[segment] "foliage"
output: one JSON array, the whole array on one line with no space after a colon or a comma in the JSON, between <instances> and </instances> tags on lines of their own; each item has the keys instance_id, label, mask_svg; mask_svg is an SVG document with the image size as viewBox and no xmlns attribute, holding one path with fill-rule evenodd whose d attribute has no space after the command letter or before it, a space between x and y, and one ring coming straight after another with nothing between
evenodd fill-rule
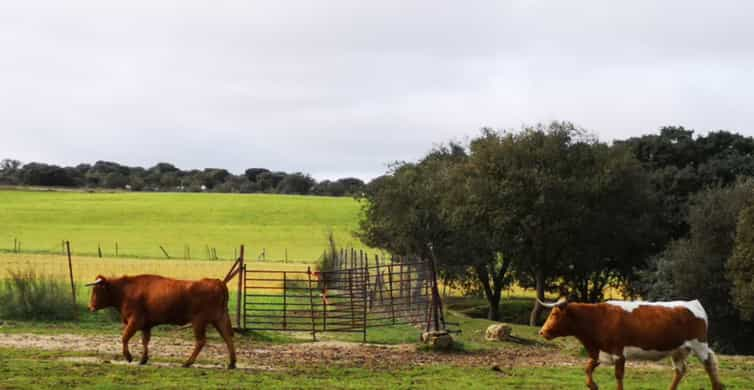
<instances>
[{"instance_id":1,"label":"foliage","mask_svg":"<svg viewBox=\"0 0 754 390\"><path fill-rule=\"evenodd\" d=\"M480 220L487 216L480 212L474 199L464 196L458 182L465 174L465 162L469 157L460 145L451 144L437 148L416 164L399 164L394 166L392 172L371 182L364 193L363 217L360 221L359 237L368 245L384 249L392 253L402 255L416 255L437 261L441 280L459 283L468 289L483 291L489 302L489 319L496 319L502 290L510 281L505 278L510 260L503 257L486 237L484 227L489 227Z\"/></svg>"},{"instance_id":2,"label":"foliage","mask_svg":"<svg viewBox=\"0 0 754 390\"><path fill-rule=\"evenodd\" d=\"M728 261L727 266L727 272L728 278L733 284L731 294L734 300L734 304L739 311L743 319L754 322L754 205L750 205L739 214L735 243L733 254Z\"/></svg>"},{"instance_id":3,"label":"foliage","mask_svg":"<svg viewBox=\"0 0 754 390\"><path fill-rule=\"evenodd\" d=\"M365 189L365 184L362 180L355 178L344 178L333 181L325 180L314 185L312 189L311 193L315 195L344 196L344 195L351 196L358 196L362 194Z\"/></svg>"},{"instance_id":4,"label":"foliage","mask_svg":"<svg viewBox=\"0 0 754 390\"><path fill-rule=\"evenodd\" d=\"M751 205L753 200L751 195L754 190L754 180L747 180L728 187L714 187L692 196L688 220L691 236L671 242L654 263L654 268L643 273L644 285L643 295L651 300L699 299L707 311L710 318L710 336L722 351L752 352L753 344L742 342L754 335L754 324L742 322L737 310L732 303L731 292L732 285L726 274L726 264L733 253L736 234L736 224L743 209Z\"/></svg>"},{"instance_id":5,"label":"foliage","mask_svg":"<svg viewBox=\"0 0 754 390\"><path fill-rule=\"evenodd\" d=\"M253 193L312 194L334 196L352 196L360 193L364 187L364 182L359 179L348 177L334 181L326 180L318 184L310 175L299 173L274 172L264 168L248 168L243 174L235 175L224 169L214 168L184 171L169 163L161 162L147 169L140 167L131 167L108 161L97 161L94 165L80 164L74 167L62 167L55 165L33 162L24 165L19 160L3 159L0 163L0 184L15 185L90 188L102 188L138 191L191 192Z\"/></svg>"},{"instance_id":6,"label":"foliage","mask_svg":"<svg viewBox=\"0 0 754 390\"><path fill-rule=\"evenodd\" d=\"M308 194L316 182L311 176L300 173L293 173L285 176L276 187L276 192L282 194L294 194L303 195Z\"/></svg>"},{"instance_id":7,"label":"foliage","mask_svg":"<svg viewBox=\"0 0 754 390\"><path fill-rule=\"evenodd\" d=\"M8 278L4 279L0 287L0 318L4 319L25 320L38 320L53 321L74 319L74 308L71 303L70 288L64 281L47 276L38 274L33 268L30 267L24 270L8 271Z\"/></svg>"},{"instance_id":8,"label":"foliage","mask_svg":"<svg viewBox=\"0 0 754 390\"><path fill-rule=\"evenodd\" d=\"M468 154L458 145L437 148L417 163L397 164L389 174L373 181L367 189L364 215L360 224L361 237L367 244L398 253L415 253L424 256L436 254L443 278L483 292L489 303L489 318L497 318L501 290L511 282L511 268L522 285L536 287L539 298L544 300L544 291L557 280L563 290L581 300L594 301L602 299L602 290L611 282L625 281L632 277L634 266L641 264L647 254L658 251L652 215L655 205L644 170L626 147L611 147L597 142L569 123L554 122L548 126L539 125L514 133L497 132L487 129L470 143ZM536 322L539 308L535 308L531 321Z\"/></svg>"},{"instance_id":9,"label":"foliage","mask_svg":"<svg viewBox=\"0 0 754 390\"><path fill-rule=\"evenodd\" d=\"M687 221L688 206L687 202L691 195L713 185L726 186L734 183L737 177L754 177L754 139L725 131L713 131L705 135L694 138L694 131L679 127L663 127L659 133L630 138L624 141L616 141L616 144L624 144L629 147L650 173L652 183L660 196L662 216L659 221L669 238L676 239L686 236L690 230Z\"/></svg>"},{"instance_id":10,"label":"foliage","mask_svg":"<svg viewBox=\"0 0 754 390\"><path fill-rule=\"evenodd\" d=\"M471 143L470 169L466 172L468 186L464 188L465 196L476 200L478 215L489 219L484 225L497 251L510 258L519 283L536 288L539 299L544 299L544 292L557 281L562 291L583 301L596 301L602 299L602 291L610 281L626 281L631 275L633 265L642 260L643 254L658 250L653 247L650 212L653 208L652 195L645 190L646 177L641 167L626 149L621 147L608 147L568 123L555 122L547 126L540 125L515 133L499 133L487 130ZM532 312L531 324L537 321L539 311L538 305Z\"/></svg>"},{"instance_id":11,"label":"foliage","mask_svg":"<svg viewBox=\"0 0 754 390\"><path fill-rule=\"evenodd\" d=\"M315 265L315 271L323 273L318 280L326 286L330 284L330 280L328 280L329 272L336 270L336 264L341 249L338 246L333 232L329 232L327 238L327 247Z\"/></svg>"}]
</instances>

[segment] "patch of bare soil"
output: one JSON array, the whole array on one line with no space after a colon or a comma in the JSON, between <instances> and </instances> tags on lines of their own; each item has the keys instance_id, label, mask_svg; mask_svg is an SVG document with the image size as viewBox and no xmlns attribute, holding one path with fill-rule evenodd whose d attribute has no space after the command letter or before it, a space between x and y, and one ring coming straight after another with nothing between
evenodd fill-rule
<instances>
[{"instance_id":1,"label":"patch of bare soil","mask_svg":"<svg viewBox=\"0 0 754 390\"><path fill-rule=\"evenodd\" d=\"M389 345L363 344L334 341L325 341L285 345L251 342L247 340L237 340L238 368L261 370L281 370L289 368L326 366L353 367L364 367L376 369L395 369L440 364L457 366L494 367L505 370L516 367L565 367L580 366L585 363L585 359L567 355L553 349L534 347L502 349L494 351L472 352L441 352L419 351L415 344ZM84 336L72 334L42 335L32 334L0 334L0 347L27 348L95 353L100 357L67 357L63 359L85 362L123 363L119 337L107 336ZM193 341L167 336L152 336L149 349L151 357L171 361L181 361L189 356L193 348ZM200 355L200 364L196 367L221 368L227 363L228 356L225 344L218 340L210 340ZM142 351L140 339L137 334L130 343L131 352L137 362ZM180 364L169 362L153 362L152 365L173 367Z\"/></svg>"}]
</instances>

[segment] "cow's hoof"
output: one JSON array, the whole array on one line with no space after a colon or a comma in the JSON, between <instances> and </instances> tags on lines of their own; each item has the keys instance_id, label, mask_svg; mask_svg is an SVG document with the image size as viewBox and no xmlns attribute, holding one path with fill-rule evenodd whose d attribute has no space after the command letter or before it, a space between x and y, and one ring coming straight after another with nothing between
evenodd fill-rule
<instances>
[{"instance_id":1,"label":"cow's hoof","mask_svg":"<svg viewBox=\"0 0 754 390\"><path fill-rule=\"evenodd\" d=\"M127 355L125 356L124 356L127 362L131 363L133 360L132 356L131 355Z\"/></svg>"},{"instance_id":2,"label":"cow's hoof","mask_svg":"<svg viewBox=\"0 0 754 390\"><path fill-rule=\"evenodd\" d=\"M235 369L236 367L236 362L231 362L228 366L227 368L230 369Z\"/></svg>"},{"instance_id":3,"label":"cow's hoof","mask_svg":"<svg viewBox=\"0 0 754 390\"><path fill-rule=\"evenodd\" d=\"M148 359L146 358L142 358L139 362L140 365L146 365L148 361Z\"/></svg>"},{"instance_id":4,"label":"cow's hoof","mask_svg":"<svg viewBox=\"0 0 754 390\"><path fill-rule=\"evenodd\" d=\"M189 368L191 365L191 363L190 363L186 362L188 363L183 363L181 367L185 368Z\"/></svg>"}]
</instances>

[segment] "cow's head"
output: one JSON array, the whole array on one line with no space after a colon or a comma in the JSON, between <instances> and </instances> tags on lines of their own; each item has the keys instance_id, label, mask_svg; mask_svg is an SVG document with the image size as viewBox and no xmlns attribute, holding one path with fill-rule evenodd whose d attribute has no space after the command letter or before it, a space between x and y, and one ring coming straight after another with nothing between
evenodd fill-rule
<instances>
[{"instance_id":1,"label":"cow's head","mask_svg":"<svg viewBox=\"0 0 754 390\"><path fill-rule=\"evenodd\" d=\"M85 285L93 287L89 305L88 308L92 312L108 307L112 305L111 298L111 289L108 281L104 276L98 275L95 281Z\"/></svg>"},{"instance_id":2,"label":"cow's head","mask_svg":"<svg viewBox=\"0 0 754 390\"><path fill-rule=\"evenodd\" d=\"M564 297L559 299L556 303L544 303L538 300L539 304L544 307L551 308L551 312L539 333L543 337L548 340L558 337L570 335L569 331L572 319L569 319L568 306L568 301Z\"/></svg>"}]
</instances>

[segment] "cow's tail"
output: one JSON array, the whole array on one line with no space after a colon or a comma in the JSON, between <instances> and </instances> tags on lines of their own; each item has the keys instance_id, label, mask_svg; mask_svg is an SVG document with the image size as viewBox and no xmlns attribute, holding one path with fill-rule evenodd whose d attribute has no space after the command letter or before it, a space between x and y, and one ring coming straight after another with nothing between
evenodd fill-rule
<instances>
[{"instance_id":1,"label":"cow's tail","mask_svg":"<svg viewBox=\"0 0 754 390\"><path fill-rule=\"evenodd\" d=\"M221 286L223 293L223 307L227 310L228 310L229 296L229 291L226 282L221 282Z\"/></svg>"}]
</instances>

